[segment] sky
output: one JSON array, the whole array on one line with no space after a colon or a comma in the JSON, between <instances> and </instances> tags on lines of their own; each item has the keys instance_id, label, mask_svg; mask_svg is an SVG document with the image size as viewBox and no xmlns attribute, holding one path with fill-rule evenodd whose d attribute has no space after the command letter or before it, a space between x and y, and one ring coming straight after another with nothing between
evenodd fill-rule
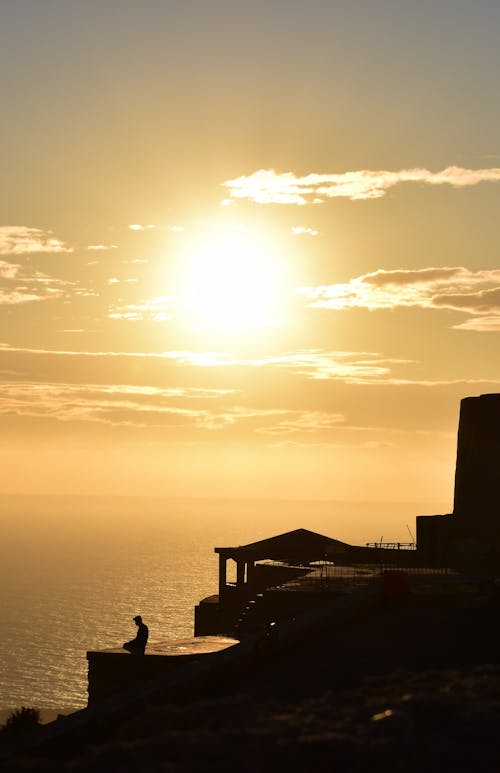
<instances>
[{"instance_id":1,"label":"sky","mask_svg":"<svg viewBox=\"0 0 500 773\"><path fill-rule=\"evenodd\" d=\"M103 494L440 502L451 510L459 402L465 396L500 391L500 218L499 4L494 0L423 0L419 3L390 0L181 0L0 0L1 187L0 192L0 493Z\"/></svg>"}]
</instances>

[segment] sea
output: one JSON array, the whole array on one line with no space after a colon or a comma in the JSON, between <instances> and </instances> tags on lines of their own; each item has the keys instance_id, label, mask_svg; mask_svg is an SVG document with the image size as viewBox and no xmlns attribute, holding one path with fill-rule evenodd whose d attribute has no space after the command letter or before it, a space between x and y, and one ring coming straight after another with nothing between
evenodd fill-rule
<instances>
[{"instance_id":1,"label":"sea","mask_svg":"<svg viewBox=\"0 0 500 773\"><path fill-rule=\"evenodd\" d=\"M409 542L415 531L415 515L447 512L446 502L374 502L179 499L144 497L46 496L1 495L0 506L0 718L13 709L24 706L63 713L87 706L87 650L119 646L136 634L133 617L139 613L150 628L150 641L175 640L193 636L194 606L205 597L217 592L218 560L213 548L240 545L302 527L357 545L379 540Z\"/></svg>"}]
</instances>

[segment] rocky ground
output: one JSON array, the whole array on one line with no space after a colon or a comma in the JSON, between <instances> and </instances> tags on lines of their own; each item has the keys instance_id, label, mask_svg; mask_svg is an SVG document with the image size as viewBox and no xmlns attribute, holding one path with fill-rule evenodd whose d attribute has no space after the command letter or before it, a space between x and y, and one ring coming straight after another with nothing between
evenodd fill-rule
<instances>
[{"instance_id":1,"label":"rocky ground","mask_svg":"<svg viewBox=\"0 0 500 773\"><path fill-rule=\"evenodd\" d=\"M500 769L499 731L500 727L499 602L494 596L470 586L459 591L431 592L422 587L402 606L385 605L377 612L346 624L341 630L329 629L285 653L268 654L238 678L216 686L193 698L161 702L132 713L112 730L78 748L52 748L49 755L18 758L5 765L5 770L91 771L250 771L280 769L303 772L308 770L377 771L496 771Z\"/></svg>"}]
</instances>

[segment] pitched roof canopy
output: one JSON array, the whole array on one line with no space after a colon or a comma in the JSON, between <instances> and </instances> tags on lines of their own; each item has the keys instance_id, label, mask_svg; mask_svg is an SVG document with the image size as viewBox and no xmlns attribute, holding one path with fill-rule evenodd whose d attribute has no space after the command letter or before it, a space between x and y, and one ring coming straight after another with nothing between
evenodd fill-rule
<instances>
[{"instance_id":1,"label":"pitched roof canopy","mask_svg":"<svg viewBox=\"0 0 500 773\"><path fill-rule=\"evenodd\" d=\"M348 544L305 529L298 529L269 538L237 547L215 547L215 552L223 556L237 560L261 560L265 559L289 561L306 561L319 560L336 554L343 553L349 546Z\"/></svg>"}]
</instances>

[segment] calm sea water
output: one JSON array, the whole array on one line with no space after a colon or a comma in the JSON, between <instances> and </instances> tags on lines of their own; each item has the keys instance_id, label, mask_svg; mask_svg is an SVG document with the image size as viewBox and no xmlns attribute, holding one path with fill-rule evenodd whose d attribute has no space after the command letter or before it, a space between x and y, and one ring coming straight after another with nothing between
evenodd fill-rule
<instances>
[{"instance_id":1,"label":"calm sea water","mask_svg":"<svg viewBox=\"0 0 500 773\"><path fill-rule=\"evenodd\" d=\"M200 599L217 591L217 560L213 547L243 544L302 526L358 545L381 538L409 541L407 526L413 531L415 514L447 511L444 503L373 503L187 500L126 498L0 496L0 599L1 621L0 652L0 710L24 705L58 709L86 706L87 669L86 650L119 645L135 635L134 615L141 614L150 628L150 641L190 637L193 630L193 607Z\"/></svg>"}]
</instances>

